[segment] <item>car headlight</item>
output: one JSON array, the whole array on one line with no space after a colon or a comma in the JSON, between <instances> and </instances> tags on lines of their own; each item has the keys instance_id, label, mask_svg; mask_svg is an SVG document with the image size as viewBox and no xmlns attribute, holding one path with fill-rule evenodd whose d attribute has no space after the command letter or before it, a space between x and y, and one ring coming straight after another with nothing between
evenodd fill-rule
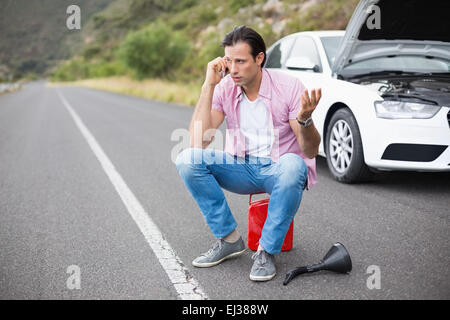
<instances>
[{"instance_id":1,"label":"car headlight","mask_svg":"<svg viewBox=\"0 0 450 320\"><path fill-rule=\"evenodd\" d=\"M374 106L375 104L376 115L378 118L393 119L425 119L432 118L440 110L440 106L433 105L420 103L399 101L387 100L382 101L375 101Z\"/></svg>"}]
</instances>

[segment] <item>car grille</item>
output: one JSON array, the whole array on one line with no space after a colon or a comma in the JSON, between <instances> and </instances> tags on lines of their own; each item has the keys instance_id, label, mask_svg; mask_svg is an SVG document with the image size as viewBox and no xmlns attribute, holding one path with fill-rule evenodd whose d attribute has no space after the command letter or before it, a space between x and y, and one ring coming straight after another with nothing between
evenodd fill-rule
<instances>
[{"instance_id":1,"label":"car grille","mask_svg":"<svg viewBox=\"0 0 450 320\"><path fill-rule=\"evenodd\" d=\"M440 145L418 144L401 144L395 143L387 146L383 154L381 159L386 160L406 161L425 162L430 162L435 160L449 147L446 145Z\"/></svg>"}]
</instances>

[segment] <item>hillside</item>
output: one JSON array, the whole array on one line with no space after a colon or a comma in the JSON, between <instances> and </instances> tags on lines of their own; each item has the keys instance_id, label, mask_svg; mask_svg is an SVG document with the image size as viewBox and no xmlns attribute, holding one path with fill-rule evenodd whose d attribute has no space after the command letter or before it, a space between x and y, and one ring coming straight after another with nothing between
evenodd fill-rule
<instances>
[{"instance_id":1,"label":"hillside","mask_svg":"<svg viewBox=\"0 0 450 320\"><path fill-rule=\"evenodd\" d=\"M34 5L22 6L25 11L19 11L19 3L25 0L6 0L2 5L2 14L7 20L1 19L0 25L5 32L0 39L0 65L5 64L21 73L29 69L40 74L49 69L55 80L70 80L121 75L129 75L139 78L157 77L169 79L195 81L203 72L204 66L211 58L224 53L219 44L224 35L236 25L246 24L261 33L268 46L281 37L289 33L306 30L331 29L344 29L359 0L193 0L116 0L112 1L96 0L77 1L82 10L82 32L75 32L55 26L65 25L65 14L55 17L56 10L65 10L68 1L37 0L28 3ZM63 59L73 57L55 69L51 69L59 59ZM11 26L13 19L23 21L20 26ZM157 52L165 48L175 48L171 52L165 51ZM153 70L151 66L162 64L161 68ZM158 60L158 56L166 56L168 60ZM165 34L164 39L157 39L159 34Z\"/></svg>"},{"instance_id":2,"label":"hillside","mask_svg":"<svg viewBox=\"0 0 450 320\"><path fill-rule=\"evenodd\" d=\"M41 74L50 66L62 60L70 57L76 49L82 46L79 30L72 31L67 29L66 24L67 15L65 9L75 1L67 0L1 0L0 5L0 78L5 74L13 74L18 77L30 72ZM76 2L81 8L81 18L82 24L90 19L93 14L102 10L112 1L108 0L77 0Z\"/></svg>"}]
</instances>

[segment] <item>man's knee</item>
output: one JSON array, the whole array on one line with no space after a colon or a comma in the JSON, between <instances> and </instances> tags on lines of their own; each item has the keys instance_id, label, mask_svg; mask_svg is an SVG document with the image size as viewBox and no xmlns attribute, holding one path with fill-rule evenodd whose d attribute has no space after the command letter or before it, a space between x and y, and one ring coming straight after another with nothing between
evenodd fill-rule
<instances>
[{"instance_id":1,"label":"man's knee","mask_svg":"<svg viewBox=\"0 0 450 320\"><path fill-rule=\"evenodd\" d=\"M281 167L284 171L299 172L304 174L307 173L307 165L303 158L300 156L294 153L286 153L280 157L279 162L281 166Z\"/></svg>"},{"instance_id":2,"label":"man's knee","mask_svg":"<svg viewBox=\"0 0 450 320\"><path fill-rule=\"evenodd\" d=\"M306 163L303 158L296 154L292 153L286 153L280 157L279 162L280 177L282 177L285 182L294 185L300 182L303 187L306 180L308 172L308 168Z\"/></svg>"},{"instance_id":3,"label":"man's knee","mask_svg":"<svg viewBox=\"0 0 450 320\"><path fill-rule=\"evenodd\" d=\"M178 155L176 161L175 159L175 164L177 168L179 174L185 183L192 180L192 179L196 174L198 168L202 162L202 149L198 148L188 148L181 151Z\"/></svg>"},{"instance_id":4,"label":"man's knee","mask_svg":"<svg viewBox=\"0 0 450 320\"><path fill-rule=\"evenodd\" d=\"M202 163L203 153L203 149L199 148L187 148L180 152L177 157L175 163L177 168L179 169L184 166L190 166L196 164L200 164Z\"/></svg>"}]
</instances>

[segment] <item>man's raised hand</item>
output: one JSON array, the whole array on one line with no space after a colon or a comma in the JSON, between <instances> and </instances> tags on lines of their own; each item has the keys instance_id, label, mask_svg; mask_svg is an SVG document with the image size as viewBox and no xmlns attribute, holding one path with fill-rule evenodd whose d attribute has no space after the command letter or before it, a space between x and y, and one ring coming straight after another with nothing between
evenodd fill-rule
<instances>
[{"instance_id":1,"label":"man's raised hand","mask_svg":"<svg viewBox=\"0 0 450 320\"><path fill-rule=\"evenodd\" d=\"M312 89L311 92L311 98L307 90L306 89L300 98L301 102L301 107L297 115L297 119L301 121L305 121L310 118L313 112L317 106L320 100L322 94L321 93L321 88L317 89Z\"/></svg>"}]
</instances>

